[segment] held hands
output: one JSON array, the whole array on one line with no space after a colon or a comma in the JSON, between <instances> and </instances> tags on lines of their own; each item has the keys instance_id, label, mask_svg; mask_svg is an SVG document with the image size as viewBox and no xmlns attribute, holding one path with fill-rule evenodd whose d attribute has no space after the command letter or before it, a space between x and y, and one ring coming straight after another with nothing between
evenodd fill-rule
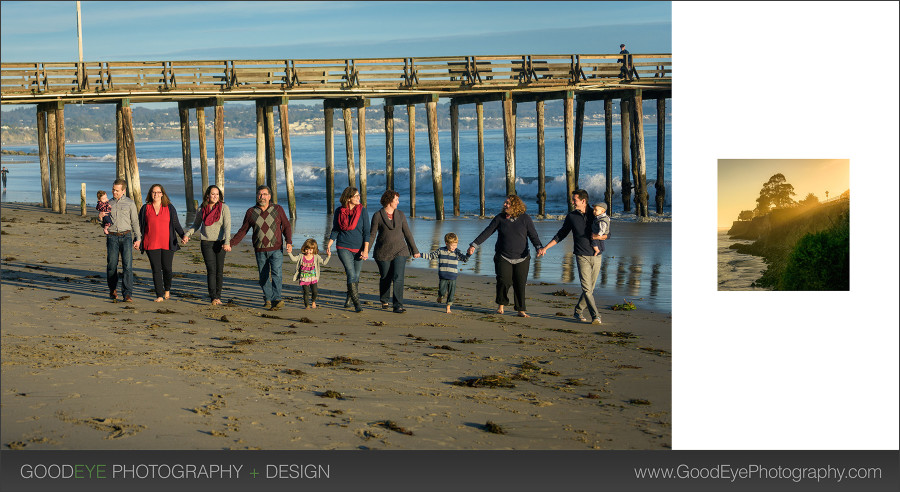
<instances>
[{"instance_id":1,"label":"held hands","mask_svg":"<svg viewBox=\"0 0 900 492\"><path fill-rule=\"evenodd\" d=\"M470 246L467 251L467 252L468 255L472 255L474 253L475 249L475 247L474 246Z\"/></svg>"},{"instance_id":2,"label":"held hands","mask_svg":"<svg viewBox=\"0 0 900 492\"><path fill-rule=\"evenodd\" d=\"M233 249L232 248L230 244L226 242L223 246L223 250L227 252L229 252Z\"/></svg>"},{"instance_id":3,"label":"held hands","mask_svg":"<svg viewBox=\"0 0 900 492\"><path fill-rule=\"evenodd\" d=\"M141 241L142 240L135 240L133 244L133 249L138 250L140 249Z\"/></svg>"},{"instance_id":4,"label":"held hands","mask_svg":"<svg viewBox=\"0 0 900 492\"><path fill-rule=\"evenodd\" d=\"M187 234L183 237L182 241L182 245L186 245L189 241L189 237Z\"/></svg>"},{"instance_id":5,"label":"held hands","mask_svg":"<svg viewBox=\"0 0 900 492\"><path fill-rule=\"evenodd\" d=\"M537 257L539 257L543 256L546 252L546 248L539 248L537 251Z\"/></svg>"},{"instance_id":6,"label":"held hands","mask_svg":"<svg viewBox=\"0 0 900 492\"><path fill-rule=\"evenodd\" d=\"M292 244L287 244L286 246L286 250L288 253L292 253Z\"/></svg>"}]
</instances>

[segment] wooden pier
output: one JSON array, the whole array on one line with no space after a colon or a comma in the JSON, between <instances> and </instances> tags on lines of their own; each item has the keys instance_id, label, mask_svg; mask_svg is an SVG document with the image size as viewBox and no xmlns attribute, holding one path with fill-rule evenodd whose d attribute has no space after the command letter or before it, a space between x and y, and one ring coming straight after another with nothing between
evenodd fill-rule
<instances>
[{"instance_id":1,"label":"wooden pier","mask_svg":"<svg viewBox=\"0 0 900 492\"><path fill-rule=\"evenodd\" d=\"M406 105L409 120L410 216L416 216L415 187L415 106L425 105L436 219L445 218L441 157L439 147L437 101L450 98L453 215L460 215L460 169L478 166L480 214L485 215L484 176L483 103L497 100L502 103L506 193L516 194L516 108L519 103L535 103L537 112L538 195L539 216L545 212L544 139L544 101L563 100L564 108L566 182L569 194L578 187L585 106L588 101L605 102L607 187L604 198L612 212L612 100L620 99L622 143L622 208L644 218L649 215L642 107L643 99L657 100L657 146L656 213L662 213L665 201L664 152L666 99L671 98L671 54L632 54L623 63L634 67L639 78L625 80L621 54L573 54L567 55L470 56L414 58L35 63L0 63L0 104L36 104L43 205L65 214L65 139L64 106L68 103L116 103L117 146L116 177L126 178L128 195L142 201L131 114L131 103L177 102L181 128L187 213L196 213L195 201L209 184L206 143L205 107L214 107L215 184L224 190L224 102L255 101L257 109L257 184L267 184L277 201L274 107L278 109L289 215L296 217L288 112L289 100L322 100L325 122L326 210L330 213L335 205L333 111L342 110L347 154L348 185L360 188L362 203L367 204L366 110L372 99L384 99L385 169L387 188L394 188L394 106ZM475 104L478 133L478 156L461 156L459 150L459 105ZM191 162L190 109L197 115L202 183L198 192L194 189ZM356 108L359 182L354 154L352 110Z\"/></svg>"}]
</instances>

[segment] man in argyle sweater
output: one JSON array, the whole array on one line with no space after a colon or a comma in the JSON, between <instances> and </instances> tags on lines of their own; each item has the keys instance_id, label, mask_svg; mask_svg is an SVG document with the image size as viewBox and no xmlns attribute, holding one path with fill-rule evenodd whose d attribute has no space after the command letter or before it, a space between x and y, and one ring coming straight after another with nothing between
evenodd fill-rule
<instances>
[{"instance_id":1,"label":"man in argyle sweater","mask_svg":"<svg viewBox=\"0 0 900 492\"><path fill-rule=\"evenodd\" d=\"M290 223L282 207L276 204L270 204L271 196L270 190L267 186L263 185L257 188L257 205L247 210L241 227L231 239L228 250L239 243L243 239L251 226L253 230L252 238L259 274L259 283L264 293L264 308L276 310L284 306L282 298L282 267L283 261L282 244L282 237L288 254L292 252L292 232Z\"/></svg>"}]
</instances>

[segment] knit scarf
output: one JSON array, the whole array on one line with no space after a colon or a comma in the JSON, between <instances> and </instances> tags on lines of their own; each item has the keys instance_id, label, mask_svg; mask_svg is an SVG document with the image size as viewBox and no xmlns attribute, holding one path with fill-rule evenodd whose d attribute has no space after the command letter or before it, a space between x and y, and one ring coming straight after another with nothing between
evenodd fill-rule
<instances>
[{"instance_id":1,"label":"knit scarf","mask_svg":"<svg viewBox=\"0 0 900 492\"><path fill-rule=\"evenodd\" d=\"M216 222L220 219L222 206L222 202L216 202L216 204L212 206L208 204L202 208L202 213L203 221L206 226L210 226Z\"/></svg>"},{"instance_id":2,"label":"knit scarf","mask_svg":"<svg viewBox=\"0 0 900 492\"><path fill-rule=\"evenodd\" d=\"M339 210L338 221L338 225L341 231L348 231L356 229L361 214L362 206L358 204L352 211L346 207L341 207Z\"/></svg>"}]
</instances>

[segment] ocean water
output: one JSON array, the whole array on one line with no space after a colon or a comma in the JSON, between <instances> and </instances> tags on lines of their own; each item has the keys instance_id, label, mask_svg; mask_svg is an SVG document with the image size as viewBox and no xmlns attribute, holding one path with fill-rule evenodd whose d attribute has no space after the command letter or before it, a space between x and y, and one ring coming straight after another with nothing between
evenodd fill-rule
<instances>
[{"instance_id":1,"label":"ocean water","mask_svg":"<svg viewBox=\"0 0 900 492\"><path fill-rule=\"evenodd\" d=\"M755 241L731 238L727 233L727 229L718 231L718 291L725 291L739 290L743 291L754 290L771 290L758 287L752 287L751 284L758 279L766 269L766 263L762 257L738 253L728 247L734 244L750 244Z\"/></svg>"},{"instance_id":2,"label":"ocean water","mask_svg":"<svg viewBox=\"0 0 900 492\"><path fill-rule=\"evenodd\" d=\"M416 133L416 217L409 221L419 250L426 251L443 245L443 234L453 231L465 245L476 237L500 209L505 196L505 169L502 130L485 130L485 173L486 219L478 218L477 134L474 130L460 131L461 175L461 217L453 217L450 134L442 131L440 138L445 221L436 221L427 133L420 131ZM612 225L613 239L608 241L597 292L643 303L656 309L671 310L671 222L633 223L630 214L618 219L614 213ZM294 242L301 242L309 236L322 242L332 223L326 212L338 204L325 204L324 135L291 135L292 161L298 217L294 224ZM110 192L115 173L115 143L66 144L66 153L78 156L67 158L66 174L67 203L80 204L80 183L86 183L88 208L93 215L97 189ZM146 194L152 184L161 183L184 221L186 206L181 148L179 141L136 142L142 194ZM233 233L238 228L247 208L255 203L256 139L226 139L224 197L232 212ZM545 129L547 214L563 215L567 212L563 135L562 128ZM585 127L579 183L599 202L605 191L605 139L603 127ZM8 189L2 193L2 202L41 202L38 157L3 155L2 162L10 171ZM533 129L517 130L517 193L523 198L532 217L537 214L537 172L536 139ZM544 258L533 258L529 280L577 285L577 270L572 252L572 241L568 238L560 245L551 249ZM380 208L379 199L385 187L384 133L368 133L367 138L367 173L368 207L370 215ZM396 132L394 146L395 188L400 194L400 208L409 215L409 187L408 134ZM493 246L496 236L492 236L461 271L493 277ZM335 133L335 201L348 182L343 134ZM646 125L646 151L651 210L655 210L655 126ZM613 212L621 212L621 142L614 138ZM665 181L667 194L666 216L671 218L671 130L667 129ZM201 201L200 161L196 135L192 135L194 198ZM541 240L548 243L562 223L559 219L535 220ZM287 208L280 144L276 146L278 203ZM212 139L208 136L208 158L210 181L214 180ZM36 145L3 147L7 150L37 151ZM418 259L411 266L437 268ZM356 169L359 173L358 143L354 141Z\"/></svg>"}]
</instances>

